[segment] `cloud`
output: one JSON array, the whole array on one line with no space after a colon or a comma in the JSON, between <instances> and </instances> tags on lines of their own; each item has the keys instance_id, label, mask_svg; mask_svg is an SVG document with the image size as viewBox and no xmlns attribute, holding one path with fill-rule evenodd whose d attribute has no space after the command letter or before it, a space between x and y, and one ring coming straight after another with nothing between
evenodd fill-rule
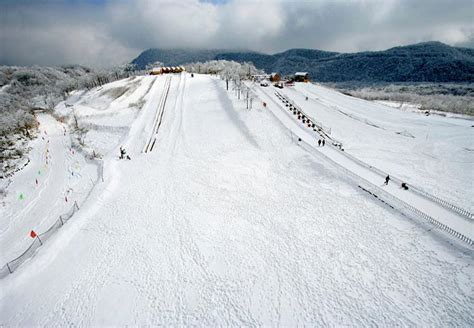
<instances>
[{"instance_id":1,"label":"cloud","mask_svg":"<svg viewBox=\"0 0 474 328\"><path fill-rule=\"evenodd\" d=\"M22 1L6 3L0 2L0 52L0 64L13 65L55 65L76 63L93 66L107 66L110 61L119 62L130 56L134 55L135 51L126 47L108 36L103 14L97 12L95 6L87 5L75 5L53 1L44 3L36 2L26 4Z\"/></svg>"},{"instance_id":2,"label":"cloud","mask_svg":"<svg viewBox=\"0 0 474 328\"><path fill-rule=\"evenodd\" d=\"M472 15L474 4L472 0L434 0L316 0L312 1L268 0L215 0L211 1L187 0L136 0L132 1L118 0L38 0L33 2L25 0L0 0L0 64L17 65L54 65L76 63L92 66L109 66L129 61L144 49L152 47L173 48L226 48L247 49L265 52L275 52L295 47L319 49L346 52L366 50L378 50L395 46L430 40L436 40L455 45L472 45L474 30Z\"/></svg>"}]
</instances>

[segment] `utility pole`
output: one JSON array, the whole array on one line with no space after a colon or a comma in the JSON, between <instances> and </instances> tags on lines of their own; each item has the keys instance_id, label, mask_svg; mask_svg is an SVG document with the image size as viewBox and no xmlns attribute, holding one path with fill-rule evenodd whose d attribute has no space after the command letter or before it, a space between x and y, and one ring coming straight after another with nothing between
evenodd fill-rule
<instances>
[{"instance_id":1,"label":"utility pole","mask_svg":"<svg viewBox=\"0 0 474 328\"><path fill-rule=\"evenodd\" d=\"M246 100L246 107L248 111L249 108L249 90L247 87Z\"/></svg>"}]
</instances>

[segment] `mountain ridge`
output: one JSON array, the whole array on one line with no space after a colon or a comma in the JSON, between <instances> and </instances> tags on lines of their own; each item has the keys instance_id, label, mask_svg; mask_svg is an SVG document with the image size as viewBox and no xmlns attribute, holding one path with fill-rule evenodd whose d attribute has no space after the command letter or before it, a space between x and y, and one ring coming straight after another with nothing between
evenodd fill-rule
<instances>
[{"instance_id":1,"label":"mountain ridge","mask_svg":"<svg viewBox=\"0 0 474 328\"><path fill-rule=\"evenodd\" d=\"M203 61L220 59L241 62L252 62L257 68L265 70L267 73L278 72L284 75L290 75L297 71L307 71L313 81L328 82L344 82L349 81L372 82L474 82L474 49L469 48L453 47L437 41L430 41L410 45L393 47L383 51L367 51L351 53L341 53L315 49L295 48L273 54L266 54L253 51L223 50L217 49L213 50L159 49L155 48L146 50L131 62L142 70L147 64L157 61L161 61L166 65L175 66L198 61Z\"/></svg>"}]
</instances>

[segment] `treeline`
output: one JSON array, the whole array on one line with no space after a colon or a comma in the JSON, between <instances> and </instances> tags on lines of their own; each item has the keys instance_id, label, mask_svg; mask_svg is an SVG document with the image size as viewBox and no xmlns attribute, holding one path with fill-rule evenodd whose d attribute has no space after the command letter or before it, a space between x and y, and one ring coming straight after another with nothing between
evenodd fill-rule
<instances>
[{"instance_id":1,"label":"treeline","mask_svg":"<svg viewBox=\"0 0 474 328\"><path fill-rule=\"evenodd\" d=\"M474 116L474 84L470 83L425 83L409 84L405 83L389 84L380 84L346 83L326 83L326 85L333 87L349 95L368 100L377 100L390 101L420 105L420 109L425 110L434 110L469 115Z\"/></svg>"},{"instance_id":2,"label":"treeline","mask_svg":"<svg viewBox=\"0 0 474 328\"><path fill-rule=\"evenodd\" d=\"M209 60L211 61L189 63L189 64L184 65L186 71L193 73L212 74L218 75L224 78L227 78L235 80L241 80L247 78L249 78L253 75L259 74L263 74L263 70L258 69L252 64L254 63L246 62L240 63L235 61L221 60Z\"/></svg>"}]
</instances>

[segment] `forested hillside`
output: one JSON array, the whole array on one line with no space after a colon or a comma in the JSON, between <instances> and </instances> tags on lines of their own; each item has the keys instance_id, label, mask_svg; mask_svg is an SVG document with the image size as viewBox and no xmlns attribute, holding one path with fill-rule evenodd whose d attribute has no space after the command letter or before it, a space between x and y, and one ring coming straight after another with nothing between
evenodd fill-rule
<instances>
[{"instance_id":1,"label":"forested hillside","mask_svg":"<svg viewBox=\"0 0 474 328\"><path fill-rule=\"evenodd\" d=\"M291 49L284 52L271 55L253 52L229 52L217 50L173 50L151 49L145 51L131 62L143 70L147 64L159 61L171 66L180 65L193 62L215 59L233 60L239 62L252 62L257 68L265 70L267 73L278 72L284 75L290 75L297 71L308 71L313 81L330 82L356 81L367 82L474 82L474 50L467 48L457 48L438 42L426 42L413 45L397 47L382 51L351 53L339 53L308 49Z\"/></svg>"}]
</instances>

